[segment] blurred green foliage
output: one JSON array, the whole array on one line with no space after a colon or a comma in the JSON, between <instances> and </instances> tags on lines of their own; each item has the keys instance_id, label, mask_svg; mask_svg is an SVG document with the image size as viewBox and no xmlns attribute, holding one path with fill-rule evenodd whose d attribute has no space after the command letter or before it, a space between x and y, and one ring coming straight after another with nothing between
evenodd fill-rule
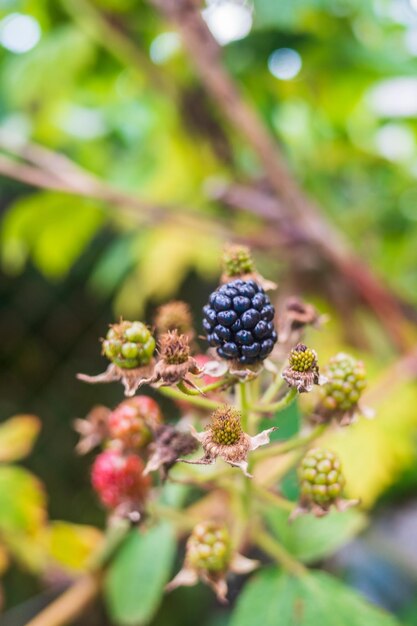
<instances>
[{"instance_id":1,"label":"blurred green foliage","mask_svg":"<svg viewBox=\"0 0 417 626\"><path fill-rule=\"evenodd\" d=\"M145 2L130 0L6 0L0 3L0 149L8 152L2 139L39 144L64 155L105 182L155 204L166 203L172 207L168 218L150 223L138 212L124 210L117 204L55 189L39 189L2 180L1 263L6 276L18 276L30 263L54 284L61 284L104 233L111 233L108 244L99 249L84 280L89 291L102 302L110 300L115 315L141 316L149 303L153 305L174 296L194 271L200 281L216 281L223 231L205 229L205 217L226 226L237 235L263 234L263 223L244 214L227 212L208 192L219 182L252 179L262 175L254 153L227 125L214 104L208 100L187 55L169 25ZM224 62L281 146L301 186L318 201L325 216L346 234L359 256L378 271L384 282L412 305L417 305L417 125L417 9L409 0L254 0L252 28L246 37L223 46ZM46 560L72 573L83 568L100 536L94 528L47 521L45 496L38 481L25 470L14 465L0 466L1 571L7 567L8 551L29 568L42 572ZM360 495L368 507L415 461L415 387L404 388L401 403L396 391L378 411L378 421L365 423L330 441L343 457L352 494ZM332 588L349 616L364 615L361 624L386 623L366 605L360 605L334 583L324 585L322 575L314 575L305 585L307 623L328 623L327 612L309 614L318 597L325 606ZM41 30L40 40L29 50L19 55L4 45L4 26L16 13L34 17ZM267 64L275 50L293 50L301 57L301 70L290 80L273 76ZM316 549L314 532L305 546L298 542L296 525L284 535L288 545L307 560L328 554ZM329 355L329 346L344 346L337 320L324 337L313 337L321 359ZM262 263L288 280L286 253L275 249L260 253ZM337 534L345 540L363 527L363 517L351 513L338 520ZM370 330L380 353L367 359L373 373L381 373L387 348L378 331ZM263 575L274 596L276 585L283 585L294 596L301 593L294 583L273 571ZM113 613L121 616L117 585L122 586L116 564L108 576ZM241 598L235 624L262 622L259 612L246 614L245 597ZM0 461L7 464L27 454L31 443L23 443L14 457L2 449L3 434L0 429ZM176 207L189 207L193 221L185 225L176 221ZM170 608L163 607L158 619L171 624ZM47 398L50 406L62 401L51 387ZM35 364L42 349L31 344L30 359ZM273 527L281 538L284 532L280 519L273 519ZM329 521L329 543L336 547L334 526ZM160 590L167 572L155 572ZM146 577L138 561L128 565ZM272 619L287 607L275 604ZM269 595L258 599L261 608L268 605ZM59 491L60 484L53 475L49 483ZM218 626L223 616L206 617ZM59 450L53 449L54 461L62 461ZM52 434L41 452L55 443ZM136 537L138 556L144 548ZM245 593L255 593L258 580ZM71 427L64 411L66 433ZM203 594L202 607L210 603Z\"/></svg>"}]
</instances>

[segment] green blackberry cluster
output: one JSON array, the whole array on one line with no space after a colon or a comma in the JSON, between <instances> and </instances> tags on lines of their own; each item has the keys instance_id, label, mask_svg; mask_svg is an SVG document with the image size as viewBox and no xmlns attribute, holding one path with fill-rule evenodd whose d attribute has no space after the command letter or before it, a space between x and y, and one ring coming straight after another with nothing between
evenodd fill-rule
<instances>
[{"instance_id":1,"label":"green blackberry cluster","mask_svg":"<svg viewBox=\"0 0 417 626\"><path fill-rule=\"evenodd\" d=\"M302 460L298 471L301 493L301 500L315 503L326 508L341 496L345 482L341 469L341 465L337 456L332 451L316 448L308 451Z\"/></svg>"},{"instance_id":2,"label":"green blackberry cluster","mask_svg":"<svg viewBox=\"0 0 417 626\"><path fill-rule=\"evenodd\" d=\"M295 371L300 372L305 372L310 370L317 365L317 357L315 351L306 347L304 344L299 344L291 350L289 357L289 364L291 368Z\"/></svg>"},{"instance_id":3,"label":"green blackberry cluster","mask_svg":"<svg viewBox=\"0 0 417 626\"><path fill-rule=\"evenodd\" d=\"M330 411L338 410L347 411L355 407L366 385L366 373L363 363L346 354L340 353L332 358L329 363L324 374L328 381L322 388L324 395L322 402L323 406Z\"/></svg>"},{"instance_id":4,"label":"green blackberry cluster","mask_svg":"<svg viewBox=\"0 0 417 626\"><path fill-rule=\"evenodd\" d=\"M149 364L152 358L155 348L155 341L149 329L142 322L137 322L121 321L119 324L112 324L103 342L103 354L112 362L122 369L131 369L140 367Z\"/></svg>"},{"instance_id":5,"label":"green blackberry cluster","mask_svg":"<svg viewBox=\"0 0 417 626\"><path fill-rule=\"evenodd\" d=\"M187 564L196 570L203 570L209 573L220 573L225 572L228 568L231 556L231 542L229 532L225 526L211 521L207 521L197 524L187 542L186 553Z\"/></svg>"},{"instance_id":6,"label":"green blackberry cluster","mask_svg":"<svg viewBox=\"0 0 417 626\"><path fill-rule=\"evenodd\" d=\"M223 406L225 407L220 407L212 414L212 421L209 427L212 441L217 444L222 445L232 445L238 442L242 434L240 415L239 411L230 406Z\"/></svg>"},{"instance_id":7,"label":"green blackberry cluster","mask_svg":"<svg viewBox=\"0 0 417 626\"><path fill-rule=\"evenodd\" d=\"M235 277L240 276L254 272L255 268L249 247L236 245L228 247L224 252L222 260L225 274L230 277Z\"/></svg>"}]
</instances>

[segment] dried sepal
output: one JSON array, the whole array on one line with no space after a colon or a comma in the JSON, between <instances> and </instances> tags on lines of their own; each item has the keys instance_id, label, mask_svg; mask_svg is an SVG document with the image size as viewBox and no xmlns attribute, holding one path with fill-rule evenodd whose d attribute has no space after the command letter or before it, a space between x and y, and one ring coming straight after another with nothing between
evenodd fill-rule
<instances>
[{"instance_id":1,"label":"dried sepal","mask_svg":"<svg viewBox=\"0 0 417 626\"><path fill-rule=\"evenodd\" d=\"M310 326L314 328L320 328L327 320L327 316L320 314L314 306L296 297L292 297L287 299L284 305L284 310L279 319L278 328L279 326L279 335L280 343L285 343L290 340L293 344L299 342L303 334L306 327Z\"/></svg>"},{"instance_id":2,"label":"dried sepal","mask_svg":"<svg viewBox=\"0 0 417 626\"><path fill-rule=\"evenodd\" d=\"M193 387L195 387L195 383L189 378L189 375L199 376L203 374L203 370L198 365L196 361L191 355L189 339L185 334L179 334L177 330L173 330L163 334L160 339L158 344L159 358L154 369L153 375L151 383L155 386L173 386L183 381Z\"/></svg>"},{"instance_id":3,"label":"dried sepal","mask_svg":"<svg viewBox=\"0 0 417 626\"><path fill-rule=\"evenodd\" d=\"M327 505L320 504L308 501L300 502L294 509L288 519L290 523L302 515L311 514L318 518L320 518L328 514L333 506L338 512L343 512L360 504L360 499L350 499L338 498Z\"/></svg>"},{"instance_id":4,"label":"dried sepal","mask_svg":"<svg viewBox=\"0 0 417 626\"><path fill-rule=\"evenodd\" d=\"M200 459L194 460L179 459L185 463L205 465L212 464L219 457L232 466L237 467L248 477L253 477L248 471L248 453L269 442L271 433L276 430L276 426L266 430L253 437L244 432L241 427L239 411L230 406L224 405L213 413L211 422L204 431L198 432L191 426L191 433L202 445L205 454Z\"/></svg>"},{"instance_id":5,"label":"dried sepal","mask_svg":"<svg viewBox=\"0 0 417 626\"><path fill-rule=\"evenodd\" d=\"M162 479L166 479L169 471L180 457L189 455L197 449L198 445L194 437L190 434L179 430L169 424L160 427L155 431L153 443L149 445L150 456L144 471L144 476L153 471L160 471Z\"/></svg>"},{"instance_id":6,"label":"dried sepal","mask_svg":"<svg viewBox=\"0 0 417 626\"><path fill-rule=\"evenodd\" d=\"M77 444L75 449L78 454L82 455L86 454L93 449L101 444L108 436L108 418L111 412L107 407L99 405L94 407L88 414L85 419L76 418L73 423L74 429L80 436L79 442Z\"/></svg>"},{"instance_id":7,"label":"dried sepal","mask_svg":"<svg viewBox=\"0 0 417 626\"><path fill-rule=\"evenodd\" d=\"M134 396L137 390L143 385L151 382L154 374L154 362L153 360L147 365L142 367L131 369L124 369L112 363L108 367L103 373L95 376L86 375L81 373L77 374L78 379L90 384L105 383L120 381L123 385L125 393L125 396L130 397Z\"/></svg>"},{"instance_id":8,"label":"dried sepal","mask_svg":"<svg viewBox=\"0 0 417 626\"><path fill-rule=\"evenodd\" d=\"M227 603L227 576L230 572L238 574L249 573L259 565L258 561L253 561L233 551L230 537L227 527L221 523L210 521L198 523L187 541L185 561L182 569L166 587L168 592L181 586L193 586L200 580L212 588L220 602Z\"/></svg>"},{"instance_id":9,"label":"dried sepal","mask_svg":"<svg viewBox=\"0 0 417 626\"><path fill-rule=\"evenodd\" d=\"M299 343L291 351L289 357L289 364L284 370L282 374L283 379L287 382L288 386L296 388L299 393L307 392L311 391L314 385L322 384L324 380L320 375L316 352L303 344Z\"/></svg>"},{"instance_id":10,"label":"dried sepal","mask_svg":"<svg viewBox=\"0 0 417 626\"><path fill-rule=\"evenodd\" d=\"M261 372L266 361L249 366L243 365L237 361L218 360L214 358L208 361L203 367L203 373L213 377L218 378L228 374L237 378L241 382L249 382L257 378L257 377Z\"/></svg>"}]
</instances>

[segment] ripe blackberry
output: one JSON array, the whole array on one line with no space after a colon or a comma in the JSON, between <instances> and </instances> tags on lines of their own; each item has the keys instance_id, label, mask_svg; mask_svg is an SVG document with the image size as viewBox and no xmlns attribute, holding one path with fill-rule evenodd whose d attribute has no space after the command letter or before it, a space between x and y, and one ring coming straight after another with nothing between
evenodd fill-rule
<instances>
[{"instance_id":1,"label":"ripe blackberry","mask_svg":"<svg viewBox=\"0 0 417 626\"><path fill-rule=\"evenodd\" d=\"M152 358L155 348L155 341L149 329L142 322L137 322L121 321L120 323L111 325L109 330L103 343L103 352L111 362L123 369L132 369L144 366L149 364Z\"/></svg>"},{"instance_id":2,"label":"ripe blackberry","mask_svg":"<svg viewBox=\"0 0 417 626\"><path fill-rule=\"evenodd\" d=\"M106 450L100 454L96 458L92 468L91 477L92 484L101 501L107 508L114 509L122 505L132 504L141 505L145 500L150 487L151 482L149 477L143 475L144 465L142 459L133 453L126 456L115 450Z\"/></svg>"},{"instance_id":3,"label":"ripe blackberry","mask_svg":"<svg viewBox=\"0 0 417 626\"><path fill-rule=\"evenodd\" d=\"M275 311L268 297L262 287L253 280L246 281L238 279L221 286L210 295L209 302L203 309L204 316L203 323L210 346L215 347L219 356L224 359L235 361L243 365L252 365L264 360L271 352L277 340L277 336L273 322Z\"/></svg>"},{"instance_id":4,"label":"ripe blackberry","mask_svg":"<svg viewBox=\"0 0 417 626\"><path fill-rule=\"evenodd\" d=\"M316 448L308 451L302 460L298 471L301 491L301 503L314 503L325 509L341 497L345 481L341 469L341 465L337 456L332 451Z\"/></svg>"},{"instance_id":5,"label":"ripe blackberry","mask_svg":"<svg viewBox=\"0 0 417 626\"><path fill-rule=\"evenodd\" d=\"M331 359L324 373L328 382L322 387L324 394L322 401L323 407L329 411L348 411L355 408L366 385L366 373L363 363L346 354L340 353Z\"/></svg>"},{"instance_id":6,"label":"ripe blackberry","mask_svg":"<svg viewBox=\"0 0 417 626\"><path fill-rule=\"evenodd\" d=\"M202 570L209 573L218 573L225 572L228 568L231 557L231 544L229 532L223 524L208 521L197 524L187 542L186 551L186 560L188 566L198 571Z\"/></svg>"}]
</instances>

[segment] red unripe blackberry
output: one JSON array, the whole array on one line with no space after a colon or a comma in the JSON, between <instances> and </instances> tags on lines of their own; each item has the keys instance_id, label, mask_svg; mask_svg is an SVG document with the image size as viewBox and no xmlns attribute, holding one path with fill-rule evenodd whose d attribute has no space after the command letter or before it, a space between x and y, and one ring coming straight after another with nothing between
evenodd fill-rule
<instances>
[{"instance_id":1,"label":"red unripe blackberry","mask_svg":"<svg viewBox=\"0 0 417 626\"><path fill-rule=\"evenodd\" d=\"M341 465L337 456L331 451L318 448L315 448L308 451L302 460L298 470L301 494L301 501L305 503L314 503L324 508L326 508L342 496L345 480L341 470Z\"/></svg>"},{"instance_id":2,"label":"red unripe blackberry","mask_svg":"<svg viewBox=\"0 0 417 626\"><path fill-rule=\"evenodd\" d=\"M156 427L162 423L162 416L158 405L155 400L147 396L140 395L124 401L115 408L110 414L108 420L108 429L110 439L115 439L121 441L125 447L132 448L140 448L150 443L152 436L152 432Z\"/></svg>"},{"instance_id":3,"label":"red unripe blackberry","mask_svg":"<svg viewBox=\"0 0 417 626\"><path fill-rule=\"evenodd\" d=\"M222 573L227 570L230 562L232 553L230 536L228 530L224 525L209 521L199 523L194 529L187 542L186 551L186 561L188 566L195 570L210 573Z\"/></svg>"},{"instance_id":4,"label":"red unripe blackberry","mask_svg":"<svg viewBox=\"0 0 417 626\"><path fill-rule=\"evenodd\" d=\"M139 505L144 502L150 487L151 481L149 477L143 475L144 465L140 457L134 454L124 455L117 451L113 450L106 450L100 454L96 458L92 468L91 477L92 484L101 501L107 508L114 509L120 505L131 503Z\"/></svg>"}]
</instances>

